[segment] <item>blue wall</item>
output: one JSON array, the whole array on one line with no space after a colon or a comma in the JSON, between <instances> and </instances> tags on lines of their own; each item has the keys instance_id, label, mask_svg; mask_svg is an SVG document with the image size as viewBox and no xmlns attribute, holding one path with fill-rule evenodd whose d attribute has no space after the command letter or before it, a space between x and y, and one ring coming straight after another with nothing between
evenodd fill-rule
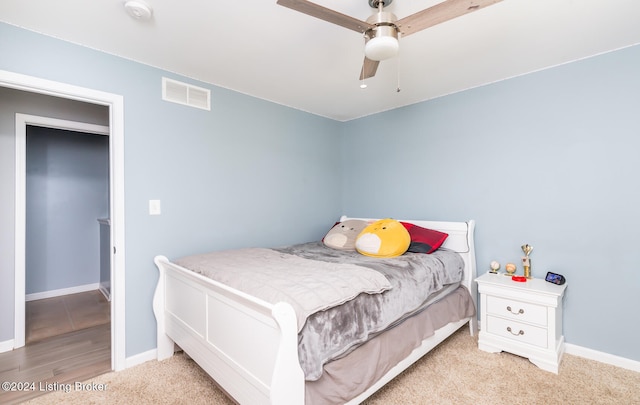
<instances>
[{"instance_id":1,"label":"blue wall","mask_svg":"<svg viewBox=\"0 0 640 405\"><path fill-rule=\"evenodd\" d=\"M638 178L640 171L640 45L622 50L350 122L344 124L344 150L349 158L344 160L343 195L345 212L369 217L434 218L441 220L476 219L477 260L479 272L486 271L491 260L518 263L522 253L520 246L526 242L535 247L531 256L533 276L544 277L549 270L565 275L569 283L565 299L564 330L566 342L640 361L640 325L631 314L640 306L640 273L637 268L637 249L640 244L640 189Z\"/></svg>"},{"instance_id":2,"label":"blue wall","mask_svg":"<svg viewBox=\"0 0 640 405\"><path fill-rule=\"evenodd\" d=\"M354 121L340 123L197 82L213 90L212 112L196 110L160 101L160 76L187 80L159 70L0 24L0 68L123 95L125 102L125 121L127 357L155 348L155 325L150 304L157 276L151 258L160 253L173 257L210 249L291 243L319 238L339 214L447 220L477 219L478 268L483 271L491 260L518 262L522 243L532 244L533 276L542 277L548 269L566 275L569 283L565 305L565 338L570 343L640 361L640 324L630 317L639 304L640 277L631 258L639 241L637 208L640 198L634 174L640 169L634 150L638 148L640 97L640 47L634 47ZM162 199L162 216L147 216L148 199Z\"/></svg>"},{"instance_id":3,"label":"blue wall","mask_svg":"<svg viewBox=\"0 0 640 405\"><path fill-rule=\"evenodd\" d=\"M26 135L26 259L25 268L26 294L35 293L99 283L100 279L99 225L96 219L109 217L109 136L80 133L28 125Z\"/></svg>"}]
</instances>

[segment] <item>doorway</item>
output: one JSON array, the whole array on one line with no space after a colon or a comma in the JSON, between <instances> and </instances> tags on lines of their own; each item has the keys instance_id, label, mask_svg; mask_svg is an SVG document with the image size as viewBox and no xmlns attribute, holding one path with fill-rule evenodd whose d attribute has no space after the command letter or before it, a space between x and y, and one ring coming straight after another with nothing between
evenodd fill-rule
<instances>
[{"instance_id":1,"label":"doorway","mask_svg":"<svg viewBox=\"0 0 640 405\"><path fill-rule=\"evenodd\" d=\"M124 210L124 103L123 96L90 89L0 70L0 86L33 93L41 94L93 104L107 106L109 110L109 116L110 200L109 215L111 222L110 249L111 257L110 265L111 277L111 369L118 371L126 368L125 336L125 293L124 289L125 273ZM14 338L11 344L14 349L25 345L25 279L24 275L25 261L24 239L25 235L25 203L24 166L19 166L23 161L17 158L25 153L24 144L16 141L15 224L15 243ZM27 125L16 124L16 132L23 130Z\"/></svg>"},{"instance_id":2,"label":"doorway","mask_svg":"<svg viewBox=\"0 0 640 405\"><path fill-rule=\"evenodd\" d=\"M29 344L44 339L87 328L110 323L109 302L109 228L104 232L102 222L109 223L109 127L92 126L79 122L58 120L50 123L46 117L20 116L17 121L26 124L26 175L25 290L26 300L25 323L25 344ZM101 267L107 270L103 278ZM86 132L87 127L94 131ZM35 125L25 122L40 123Z\"/></svg>"}]
</instances>

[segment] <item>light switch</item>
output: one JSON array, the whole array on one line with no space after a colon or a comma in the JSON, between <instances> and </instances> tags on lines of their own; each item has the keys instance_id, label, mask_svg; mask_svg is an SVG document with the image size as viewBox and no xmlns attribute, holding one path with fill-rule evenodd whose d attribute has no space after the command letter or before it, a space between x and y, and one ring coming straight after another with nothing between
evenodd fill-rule
<instances>
[{"instance_id":1,"label":"light switch","mask_svg":"<svg viewBox=\"0 0 640 405\"><path fill-rule=\"evenodd\" d=\"M160 215L161 213L161 201L159 200L149 200L149 215Z\"/></svg>"}]
</instances>

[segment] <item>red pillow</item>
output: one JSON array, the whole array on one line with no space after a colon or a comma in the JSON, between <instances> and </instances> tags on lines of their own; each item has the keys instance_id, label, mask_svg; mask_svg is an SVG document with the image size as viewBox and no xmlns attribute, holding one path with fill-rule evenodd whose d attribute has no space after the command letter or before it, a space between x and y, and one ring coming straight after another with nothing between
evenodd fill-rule
<instances>
[{"instance_id":1,"label":"red pillow","mask_svg":"<svg viewBox=\"0 0 640 405\"><path fill-rule=\"evenodd\" d=\"M431 253L438 249L444 242L449 234L438 231L425 228L409 223L401 222L404 227L406 228L409 233L411 238L411 242L407 252L422 253Z\"/></svg>"}]
</instances>

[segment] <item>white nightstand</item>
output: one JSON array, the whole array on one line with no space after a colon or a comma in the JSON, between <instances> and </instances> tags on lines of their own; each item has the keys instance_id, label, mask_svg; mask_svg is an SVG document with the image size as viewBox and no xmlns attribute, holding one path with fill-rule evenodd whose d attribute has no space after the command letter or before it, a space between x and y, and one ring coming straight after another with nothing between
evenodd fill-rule
<instances>
[{"instance_id":1,"label":"white nightstand","mask_svg":"<svg viewBox=\"0 0 640 405\"><path fill-rule=\"evenodd\" d=\"M530 279L525 282L517 282L502 274L486 273L476 279L480 296L481 329L479 333L479 349L489 352L497 352L504 351L525 357L540 368L557 374L560 361L564 352L564 338L562 332L562 301L567 284L559 286L540 279Z\"/></svg>"}]
</instances>

